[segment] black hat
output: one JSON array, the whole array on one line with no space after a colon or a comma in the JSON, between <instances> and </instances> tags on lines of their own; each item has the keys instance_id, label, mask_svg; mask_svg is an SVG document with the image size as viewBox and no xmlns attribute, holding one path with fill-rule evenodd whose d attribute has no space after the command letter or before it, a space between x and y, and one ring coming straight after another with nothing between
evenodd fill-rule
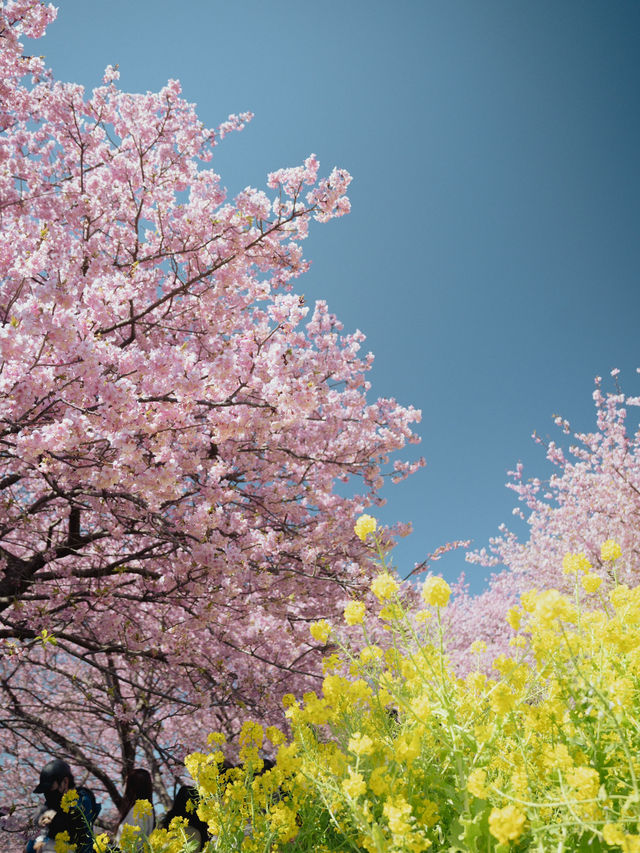
<instances>
[{"instance_id":1,"label":"black hat","mask_svg":"<svg viewBox=\"0 0 640 853\"><path fill-rule=\"evenodd\" d=\"M34 793L45 793L49 791L55 781L60 781L66 777L72 778L72 772L70 766L64 761L60 759L54 759L46 764L42 769L40 773L40 780L38 786L34 789Z\"/></svg>"}]
</instances>

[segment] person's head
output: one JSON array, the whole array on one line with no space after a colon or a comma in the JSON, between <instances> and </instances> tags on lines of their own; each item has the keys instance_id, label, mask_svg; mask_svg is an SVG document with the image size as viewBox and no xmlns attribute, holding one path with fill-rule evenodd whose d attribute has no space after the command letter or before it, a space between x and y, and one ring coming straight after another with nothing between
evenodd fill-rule
<instances>
[{"instance_id":1,"label":"person's head","mask_svg":"<svg viewBox=\"0 0 640 853\"><path fill-rule=\"evenodd\" d=\"M126 816L131 808L137 800L145 799L151 803L153 800L153 792L151 774L145 769L141 768L137 768L128 773L125 783L125 789L122 801L119 809L122 820Z\"/></svg>"},{"instance_id":2,"label":"person's head","mask_svg":"<svg viewBox=\"0 0 640 853\"><path fill-rule=\"evenodd\" d=\"M189 819L195 808L197 808L198 800L199 799L197 789L194 787L183 785L179 789L176 795L172 809L173 813L173 817L178 816ZM193 802L193 809L189 810L187 808L189 802Z\"/></svg>"},{"instance_id":3,"label":"person's head","mask_svg":"<svg viewBox=\"0 0 640 853\"><path fill-rule=\"evenodd\" d=\"M51 808L58 810L62 796L70 789L75 787L75 784L70 766L64 761L60 759L54 759L46 764L42 769L40 773L40 778L38 786L34 789L34 793L40 793L44 794L46 804Z\"/></svg>"}]
</instances>

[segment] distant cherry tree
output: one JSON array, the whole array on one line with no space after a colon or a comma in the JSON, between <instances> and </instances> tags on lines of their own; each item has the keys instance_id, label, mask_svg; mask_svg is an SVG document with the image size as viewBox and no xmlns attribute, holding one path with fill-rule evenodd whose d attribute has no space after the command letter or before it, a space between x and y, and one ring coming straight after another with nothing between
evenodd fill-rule
<instances>
[{"instance_id":1,"label":"distant cherry tree","mask_svg":"<svg viewBox=\"0 0 640 853\"><path fill-rule=\"evenodd\" d=\"M524 540L503 525L498 536L491 540L490 547L468 555L469 561L497 569L485 591L476 597L461 593L450 611L450 649L461 670L473 668L479 663L470 646L478 639L486 643L487 651L479 656L485 667L498 653L514 654L508 643L513 633L505 618L509 608L518 604L521 595L532 589L556 588L574 594L577 575L564 572L563 559L567 553L583 554L602 580L601 592L606 593L614 584L614 572L619 582L634 585L640 583L640 429L637 416L630 416L640 405L640 397L625 395L618 385L618 369L611 371L616 385L615 391L605 392L598 376L594 393L596 421L594 431L572 433L569 422L558 416L554 421L564 436L573 435L568 450L558 441L544 442L537 437L555 471L550 478L526 478L521 463L515 468L509 486L517 495L520 506L513 511L528 525L528 536ZM623 555L614 561L602 558L601 547L610 538L620 545ZM596 606L599 598L583 590L579 571L578 593Z\"/></svg>"}]
</instances>

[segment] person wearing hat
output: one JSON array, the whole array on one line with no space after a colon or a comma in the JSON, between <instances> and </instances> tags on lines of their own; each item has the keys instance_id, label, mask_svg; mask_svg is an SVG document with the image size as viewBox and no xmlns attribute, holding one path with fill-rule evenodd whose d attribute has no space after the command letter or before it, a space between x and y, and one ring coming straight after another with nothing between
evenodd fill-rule
<instances>
[{"instance_id":1,"label":"person wearing hat","mask_svg":"<svg viewBox=\"0 0 640 853\"><path fill-rule=\"evenodd\" d=\"M40 773L40 778L38 786L34 789L34 793L39 793L44 794L46 803L48 807L56 810L60 809L60 802L63 794L67 791L75 787L73 776L70 766L64 761L60 759L53 759L44 766Z\"/></svg>"},{"instance_id":2,"label":"person wearing hat","mask_svg":"<svg viewBox=\"0 0 640 853\"><path fill-rule=\"evenodd\" d=\"M82 786L76 787L71 769L67 762L60 759L53 759L42 768L38 785L33 792L43 794L45 799L45 811L55 812L46 829L46 835L39 837L25 846L25 853L43 853L48 849L49 841L54 840L59 833L68 833L70 843L75 845L77 853L91 853L93 846L92 826L101 808L96 802L95 797L90 790ZM73 788L77 794L76 802L65 810L61 808L62 796Z\"/></svg>"}]
</instances>

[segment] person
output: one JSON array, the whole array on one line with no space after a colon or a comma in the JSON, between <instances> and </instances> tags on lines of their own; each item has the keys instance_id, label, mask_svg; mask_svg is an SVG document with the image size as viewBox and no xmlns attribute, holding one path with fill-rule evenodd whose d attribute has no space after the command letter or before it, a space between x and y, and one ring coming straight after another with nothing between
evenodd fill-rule
<instances>
[{"instance_id":1,"label":"person","mask_svg":"<svg viewBox=\"0 0 640 853\"><path fill-rule=\"evenodd\" d=\"M188 825L184 830L188 841L196 841L197 845L194 849L194 853L201 850L207 838L207 825L198 818L196 811L199 799L198 791L194 786L183 785L178 790L171 808L164 816L160 824L161 828L168 829L173 818L180 817L187 819Z\"/></svg>"},{"instance_id":2,"label":"person","mask_svg":"<svg viewBox=\"0 0 640 853\"><path fill-rule=\"evenodd\" d=\"M44 853L59 833L67 832L69 836L69 843L75 845L77 853L93 853L93 824L101 809L92 792L84 786L76 787L71 768L65 760L53 759L42 768L38 785L33 792L43 794L47 810L52 811L54 816L48 815L45 819L46 812L41 813L38 820L48 820L48 824L33 842L28 842L25 848L26 853ZM66 810L62 808L62 798L70 790L75 790L77 795L75 803L68 806Z\"/></svg>"},{"instance_id":3,"label":"person","mask_svg":"<svg viewBox=\"0 0 640 853\"><path fill-rule=\"evenodd\" d=\"M139 841L136 847L141 851L145 849L145 840L151 833L155 825L155 814L153 808L153 790L151 777L149 772L142 768L136 768L127 775L123 797L119 809L120 818L114 838L116 844L120 842L125 825L138 829ZM136 801L145 800L151 804L151 811L146 811L142 808L136 806Z\"/></svg>"}]
</instances>

